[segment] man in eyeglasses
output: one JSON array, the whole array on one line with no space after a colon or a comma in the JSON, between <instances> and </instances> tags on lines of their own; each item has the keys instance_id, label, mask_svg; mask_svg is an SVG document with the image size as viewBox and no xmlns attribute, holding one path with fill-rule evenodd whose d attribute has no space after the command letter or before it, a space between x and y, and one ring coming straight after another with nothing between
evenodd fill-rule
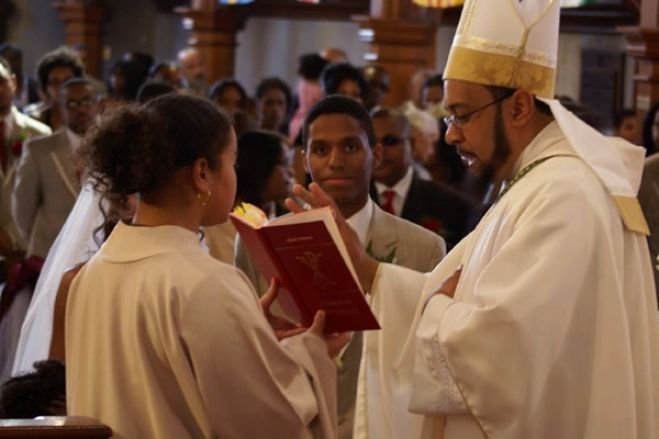
<instances>
[{"instance_id":1,"label":"man in eyeglasses","mask_svg":"<svg viewBox=\"0 0 659 439\"><path fill-rule=\"evenodd\" d=\"M77 197L81 184L82 167L77 155L82 137L95 119L98 105L91 83L86 78L73 78L64 83L59 90L58 103L64 126L50 136L35 139L27 143L18 169L12 200L12 212L20 232L28 243L27 255L44 258L66 219Z\"/></svg>"},{"instance_id":2,"label":"man in eyeglasses","mask_svg":"<svg viewBox=\"0 0 659 439\"><path fill-rule=\"evenodd\" d=\"M383 150L381 163L373 171L374 188L376 193L374 197L385 211L420 225L442 236L446 242L449 250L461 240L466 234L472 206L468 199L449 187L419 178L413 167L411 127L405 115L395 110L380 108L371 114L375 135Z\"/></svg>"},{"instance_id":3,"label":"man in eyeglasses","mask_svg":"<svg viewBox=\"0 0 659 439\"><path fill-rule=\"evenodd\" d=\"M390 405L408 404L410 411L424 415L423 429L396 436L389 433L389 425L368 432L371 438L568 438L599 439L659 437L659 330L656 300L646 238L648 228L636 197L644 161L644 151L623 140L606 138L553 100L561 2L549 0L466 0L444 74L444 104L449 112L447 142L455 145L474 171L490 173L503 184L496 201L474 230L453 249L429 275L370 260L355 245L349 248L363 287L391 307L406 308L399 296L420 292L421 301L414 305L420 314L410 332L399 335L399 346L414 346L397 359L400 370L412 369L409 394L390 395ZM312 186L310 193L297 185L293 192L314 206L331 204L319 188ZM345 241L350 243L350 231L336 216ZM383 325L382 336L394 343L395 337Z\"/></svg>"}]
</instances>

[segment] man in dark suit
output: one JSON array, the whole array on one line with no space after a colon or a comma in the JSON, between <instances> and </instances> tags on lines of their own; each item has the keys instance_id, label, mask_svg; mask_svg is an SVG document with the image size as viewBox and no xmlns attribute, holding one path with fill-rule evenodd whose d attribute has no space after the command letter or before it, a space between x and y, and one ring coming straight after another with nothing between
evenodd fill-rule
<instances>
[{"instance_id":1,"label":"man in dark suit","mask_svg":"<svg viewBox=\"0 0 659 439\"><path fill-rule=\"evenodd\" d=\"M410 124L403 114L394 110L382 108L375 111L372 116L376 138L383 147L383 161L373 172L372 198L376 200L384 210L420 225L442 236L450 249L468 233L469 218L473 208L471 201L465 196L445 185L419 178L413 170L412 139L410 135Z\"/></svg>"}]
</instances>

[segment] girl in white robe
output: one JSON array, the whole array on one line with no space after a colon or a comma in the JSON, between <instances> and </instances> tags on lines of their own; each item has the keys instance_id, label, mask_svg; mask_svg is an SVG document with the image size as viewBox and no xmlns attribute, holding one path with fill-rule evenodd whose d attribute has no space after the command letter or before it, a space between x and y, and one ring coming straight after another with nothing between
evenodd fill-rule
<instances>
[{"instance_id":1,"label":"girl in white robe","mask_svg":"<svg viewBox=\"0 0 659 439\"><path fill-rule=\"evenodd\" d=\"M275 333L254 292L239 271L208 256L200 246L198 228L226 221L235 194L236 180L233 168L237 143L228 119L205 101L188 96L166 95L140 107L127 107L106 118L89 138L89 166L97 189L124 196L137 192L138 200L132 226L119 223L106 242L73 279L67 303L65 328L67 377L67 399L69 415L91 416L110 426L118 438L240 438L263 437L299 438L335 436L336 370L331 358L347 341L347 337L322 338L323 314L318 314L311 329Z\"/></svg>"}]
</instances>

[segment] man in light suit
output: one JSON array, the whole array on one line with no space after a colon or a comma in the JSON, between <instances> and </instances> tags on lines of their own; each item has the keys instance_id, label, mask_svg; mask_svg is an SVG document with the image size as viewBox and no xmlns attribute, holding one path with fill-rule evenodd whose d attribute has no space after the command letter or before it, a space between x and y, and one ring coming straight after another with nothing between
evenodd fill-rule
<instances>
[{"instance_id":1,"label":"man in light suit","mask_svg":"<svg viewBox=\"0 0 659 439\"><path fill-rule=\"evenodd\" d=\"M11 215L11 198L15 177L15 169L20 157L23 144L29 138L51 134L50 128L43 124L20 113L13 103L16 91L16 79L8 63L0 56L0 253L4 258L5 272L10 272L22 257L22 253L25 249L25 242L21 237ZM3 286L0 296L0 383L8 378L22 321L28 306L30 298L30 294L18 294L16 290L8 291Z\"/></svg>"},{"instance_id":2,"label":"man in light suit","mask_svg":"<svg viewBox=\"0 0 659 439\"><path fill-rule=\"evenodd\" d=\"M446 247L442 238L412 223L384 212L369 198L369 186L373 167L378 165L382 156L382 146L376 141L370 116L360 103L346 96L332 95L318 102L310 111L305 120L302 132L304 148L304 165L311 177L332 197L371 255L378 259L423 272L430 270L445 255ZM337 378L338 390L338 418L340 438L352 438L353 423L362 349L362 333L354 333L352 341L342 354ZM236 265L244 270L262 295L267 285L247 256L243 247L239 243L236 256Z\"/></svg>"},{"instance_id":3,"label":"man in light suit","mask_svg":"<svg viewBox=\"0 0 659 439\"><path fill-rule=\"evenodd\" d=\"M50 136L39 138L27 143L18 169L12 201L12 212L20 232L28 243L27 255L45 258L60 229L74 204L80 189L80 177L82 168L76 155L82 137L95 119L97 108L97 101L91 83L85 78L74 78L62 85L59 94L59 104L65 126Z\"/></svg>"},{"instance_id":4,"label":"man in light suit","mask_svg":"<svg viewBox=\"0 0 659 439\"><path fill-rule=\"evenodd\" d=\"M16 89L15 78L7 62L0 58L0 149L0 183L2 187L0 194L0 253L6 254L6 252L14 250L24 250L25 246L22 240L11 215L11 194L13 190L16 168L25 142L31 138L52 134L50 128L44 124L20 113L13 104L14 94Z\"/></svg>"}]
</instances>

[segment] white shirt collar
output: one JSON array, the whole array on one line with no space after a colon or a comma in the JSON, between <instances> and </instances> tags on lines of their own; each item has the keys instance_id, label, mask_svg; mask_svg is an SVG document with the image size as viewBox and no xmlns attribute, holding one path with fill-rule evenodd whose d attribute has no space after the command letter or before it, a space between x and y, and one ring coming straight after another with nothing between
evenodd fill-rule
<instances>
[{"instance_id":1,"label":"white shirt collar","mask_svg":"<svg viewBox=\"0 0 659 439\"><path fill-rule=\"evenodd\" d=\"M373 210L372 200L368 197L367 201L363 207L357 212L349 218L347 220L348 223L356 232L362 245L364 245L367 237L371 221Z\"/></svg>"},{"instance_id":2,"label":"white shirt collar","mask_svg":"<svg viewBox=\"0 0 659 439\"><path fill-rule=\"evenodd\" d=\"M79 149L81 142L81 137L68 128L66 128L65 131L70 145L73 152L75 152Z\"/></svg>"}]
</instances>

